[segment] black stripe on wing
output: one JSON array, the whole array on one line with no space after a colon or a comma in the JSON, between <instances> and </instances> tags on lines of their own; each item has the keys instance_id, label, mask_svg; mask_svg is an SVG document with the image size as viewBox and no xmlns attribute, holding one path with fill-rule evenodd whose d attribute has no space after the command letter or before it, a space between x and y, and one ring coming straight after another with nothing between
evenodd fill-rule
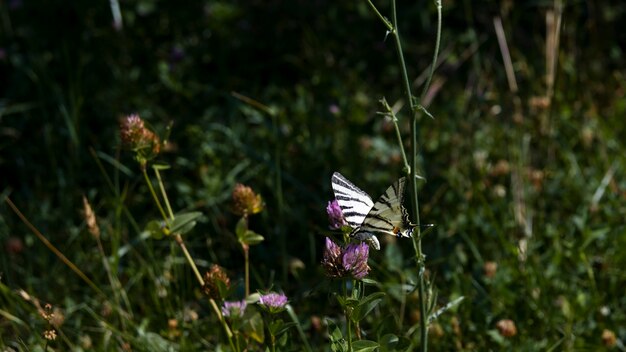
<instances>
[{"instance_id":1,"label":"black stripe on wing","mask_svg":"<svg viewBox=\"0 0 626 352\"><path fill-rule=\"evenodd\" d=\"M412 233L412 228L407 210L403 204L406 178L401 178L385 190L385 193L378 199L364 220L361 228L364 231L380 232L401 237L410 237Z\"/></svg>"},{"instance_id":2,"label":"black stripe on wing","mask_svg":"<svg viewBox=\"0 0 626 352\"><path fill-rule=\"evenodd\" d=\"M335 197L348 224L353 228L357 228L361 226L365 218L370 211L374 203L369 195L353 184L337 171L331 176L331 183Z\"/></svg>"}]
</instances>

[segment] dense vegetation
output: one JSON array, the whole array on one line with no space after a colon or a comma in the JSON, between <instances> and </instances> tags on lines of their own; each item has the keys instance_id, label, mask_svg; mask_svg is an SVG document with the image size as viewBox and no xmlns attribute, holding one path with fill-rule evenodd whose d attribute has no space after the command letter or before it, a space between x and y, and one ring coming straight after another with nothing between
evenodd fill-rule
<instances>
[{"instance_id":1,"label":"dense vegetation","mask_svg":"<svg viewBox=\"0 0 626 352\"><path fill-rule=\"evenodd\" d=\"M135 156L120 139L120 120L136 112L164 145L146 169L158 196L163 201L152 165L170 165L158 172L174 213L187 214L196 227L183 234L185 244L203 275L218 263L230 280L229 300L243 299L246 286L242 237L250 235L250 292L285 292L290 309L278 313L286 330L276 342L280 350L302 350L308 343L313 350L336 350L347 328L340 280L330 280L321 264L326 236L341 239L329 226L325 207L333 197L329 177L337 170L376 198L404 172L393 122L381 115L383 97L396 109L406 151L410 146L409 111L395 45L367 1L267 1L253 0L180 2L149 0L119 3L122 22L113 23L111 1L9 1L0 2L0 345L9 350L235 350L173 234L155 239L161 214ZM424 232L425 275L432 283L438 309L462 295L466 299L434 320L429 331L430 350L623 350L626 337L626 226L626 145L626 66L624 62L626 3L603 1L444 1L440 56L432 83L421 102L434 119L422 114L418 121L419 161L421 222L436 225ZM398 335L397 350L420 345L417 274L411 240L380 236L381 251L370 250L366 294L384 293L364 316L354 340L368 339L384 345L385 336ZM438 16L433 1L398 2L398 20L408 72L416 97L426 83L435 43ZM251 213L239 212L232 192L240 182L261 196L264 204ZM64 263L8 205L13 204L68 260ZM254 352L269 346L268 337L251 336L249 326L244 340ZM390 17L391 1L375 1L382 14ZM84 209L83 194L91 205L92 216ZM52 329L58 335L54 341L43 336ZM93 218L100 235L95 239ZM265 237L257 244L254 234Z\"/></svg>"}]
</instances>

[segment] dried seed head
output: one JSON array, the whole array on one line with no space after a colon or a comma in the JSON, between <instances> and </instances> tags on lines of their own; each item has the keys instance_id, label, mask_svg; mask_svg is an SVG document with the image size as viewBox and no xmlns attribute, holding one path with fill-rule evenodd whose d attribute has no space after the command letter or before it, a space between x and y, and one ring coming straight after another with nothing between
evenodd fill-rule
<instances>
[{"instance_id":1,"label":"dried seed head","mask_svg":"<svg viewBox=\"0 0 626 352\"><path fill-rule=\"evenodd\" d=\"M483 268L485 277L489 278L493 278L495 275L497 271L497 267L498 267L497 263L492 261L488 261L487 263L486 261Z\"/></svg>"},{"instance_id":2,"label":"dried seed head","mask_svg":"<svg viewBox=\"0 0 626 352\"><path fill-rule=\"evenodd\" d=\"M319 316L315 315L314 315L310 317L311 324L311 328L316 332L321 332L323 328L322 320Z\"/></svg>"},{"instance_id":3,"label":"dried seed head","mask_svg":"<svg viewBox=\"0 0 626 352\"><path fill-rule=\"evenodd\" d=\"M504 337L512 337L516 335L517 335L517 329L515 324L512 320L508 319L502 319L496 323L496 326L500 334Z\"/></svg>"},{"instance_id":4,"label":"dried seed head","mask_svg":"<svg viewBox=\"0 0 626 352\"><path fill-rule=\"evenodd\" d=\"M53 313L51 313L51 316L49 321L52 326L58 329L59 328L63 325L65 317L61 309L55 307L53 310Z\"/></svg>"},{"instance_id":5,"label":"dried seed head","mask_svg":"<svg viewBox=\"0 0 626 352\"><path fill-rule=\"evenodd\" d=\"M45 304L43 309L39 308L39 312L40 316L42 316L43 319L49 321L54 318L54 313L53 313L51 304L47 303L48 304Z\"/></svg>"},{"instance_id":6,"label":"dried seed head","mask_svg":"<svg viewBox=\"0 0 626 352\"><path fill-rule=\"evenodd\" d=\"M53 341L56 339L57 335L56 336L56 331L53 329L49 330L45 330L43 335L46 340Z\"/></svg>"},{"instance_id":7,"label":"dried seed head","mask_svg":"<svg viewBox=\"0 0 626 352\"><path fill-rule=\"evenodd\" d=\"M442 327L439 323L435 323L431 325L428 332L431 337L438 338L444 336L444 331Z\"/></svg>"},{"instance_id":8,"label":"dried seed head","mask_svg":"<svg viewBox=\"0 0 626 352\"><path fill-rule=\"evenodd\" d=\"M96 217L94 212L86 197L83 194L83 212L89 233L95 238L100 238L100 232L99 228L97 224Z\"/></svg>"},{"instance_id":9,"label":"dried seed head","mask_svg":"<svg viewBox=\"0 0 626 352\"><path fill-rule=\"evenodd\" d=\"M205 273L204 280L203 292L208 296L214 299L221 299L220 285L223 286L227 291L230 287L230 280L224 270L218 265L213 264L209 271Z\"/></svg>"},{"instance_id":10,"label":"dried seed head","mask_svg":"<svg viewBox=\"0 0 626 352\"><path fill-rule=\"evenodd\" d=\"M233 202L233 212L238 215L242 216L246 216L258 213L263 210L263 202L261 196L256 194L251 188L242 184L236 184L232 194Z\"/></svg>"},{"instance_id":11,"label":"dried seed head","mask_svg":"<svg viewBox=\"0 0 626 352\"><path fill-rule=\"evenodd\" d=\"M510 171L510 165L508 161L503 159L501 159L495 164L491 170L491 175L496 177L498 176L502 176L507 175Z\"/></svg>"},{"instance_id":12,"label":"dried seed head","mask_svg":"<svg viewBox=\"0 0 626 352\"><path fill-rule=\"evenodd\" d=\"M601 336L603 345L609 348L613 347L617 344L617 340L616 336L614 332L608 329L604 329Z\"/></svg>"},{"instance_id":13,"label":"dried seed head","mask_svg":"<svg viewBox=\"0 0 626 352\"><path fill-rule=\"evenodd\" d=\"M5 242L5 248L6 252L10 255L17 255L21 253L24 249L24 243L21 238L12 236L8 238Z\"/></svg>"}]
</instances>

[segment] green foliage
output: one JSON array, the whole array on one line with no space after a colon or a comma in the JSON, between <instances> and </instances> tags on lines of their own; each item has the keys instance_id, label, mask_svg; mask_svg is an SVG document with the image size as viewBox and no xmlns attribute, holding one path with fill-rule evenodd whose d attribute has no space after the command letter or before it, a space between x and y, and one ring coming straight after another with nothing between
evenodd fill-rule
<instances>
[{"instance_id":1,"label":"green foliage","mask_svg":"<svg viewBox=\"0 0 626 352\"><path fill-rule=\"evenodd\" d=\"M419 315L416 273L410 241L380 236L382 251L370 253L371 273L358 297L335 295L339 286L324 277L319 265L327 228L324 207L332 195L328 178L337 169L375 197L402 174L403 164L392 122L376 111L388 111L377 102L384 96L398 118L401 130L409 130L409 120L396 55L383 27L364 1L209 1L187 4L159 1L120 2L124 28L113 29L110 1L0 1L0 266L0 348L44 350L43 331L48 327L36 306L50 302L63 316L54 350L121 350L126 344L134 350L156 351L235 350L249 344L252 351L268 349L271 330L277 350L302 350L305 338L313 350L345 351L349 348L345 307L362 334L359 340L352 325L352 350L413 351L420 342L416 334ZM422 117L419 122L420 162L417 169L424 178L419 195L422 222L436 224L422 239L435 311L466 297L431 323L429 342L432 351L543 350L603 350L605 329L626 342L625 284L625 188L626 93L623 45L626 4L567 2L563 14L553 91L546 89L546 16L555 6L553 2L469 1L445 2L441 59L424 105L435 118ZM181 233L202 274L215 263L224 267L231 280L231 290L218 282L220 293L234 300L243 296L244 269L240 244L250 244L250 285L253 291L277 288L287 293L296 313L267 318L251 303L239 325L232 323L234 348L171 234ZM162 219L132 154L119 151L118 118L136 111L162 139L169 141L154 162L169 166L163 181L176 215L169 223ZM399 3L399 21L412 87L419 93L432 55L436 17L433 2ZM101 298L43 245L5 204L8 195L34 225L107 295ZM263 195L266 210L245 222L230 212L231 193L236 182L246 183ZM510 91L492 18L501 16L519 90ZM92 201L101 235L102 255L79 210L83 193ZM496 325L505 318L515 322L518 334L506 338ZM387 17L390 9L386 2L374 2ZM235 96L233 92L262 103L258 106Z\"/></svg>"}]
</instances>

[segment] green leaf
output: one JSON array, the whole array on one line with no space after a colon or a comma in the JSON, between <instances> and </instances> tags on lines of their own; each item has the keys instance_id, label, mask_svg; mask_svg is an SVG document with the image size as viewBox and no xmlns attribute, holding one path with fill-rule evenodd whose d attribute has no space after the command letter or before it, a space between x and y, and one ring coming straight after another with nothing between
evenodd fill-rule
<instances>
[{"instance_id":1,"label":"green leaf","mask_svg":"<svg viewBox=\"0 0 626 352\"><path fill-rule=\"evenodd\" d=\"M380 352L392 352L407 351L405 352L413 351L415 348L411 340L405 337L392 334L386 334L379 339L380 348Z\"/></svg>"},{"instance_id":2,"label":"green leaf","mask_svg":"<svg viewBox=\"0 0 626 352\"><path fill-rule=\"evenodd\" d=\"M402 252L397 244L389 245L385 246L385 250L384 254L388 264L387 267L388 270L397 272L401 272L403 266L404 260Z\"/></svg>"},{"instance_id":3,"label":"green leaf","mask_svg":"<svg viewBox=\"0 0 626 352\"><path fill-rule=\"evenodd\" d=\"M397 336L393 334L386 334L379 339L380 347L380 351L383 352L391 351L395 351L395 346L398 344L399 340L398 336Z\"/></svg>"},{"instance_id":4,"label":"green leaf","mask_svg":"<svg viewBox=\"0 0 626 352\"><path fill-rule=\"evenodd\" d=\"M282 324L279 329L274 330L274 334L275 336L279 336L283 334L292 327L294 327L296 324L292 322L288 322Z\"/></svg>"},{"instance_id":5,"label":"green leaf","mask_svg":"<svg viewBox=\"0 0 626 352\"><path fill-rule=\"evenodd\" d=\"M236 234L239 241L242 242L242 240L245 236L245 235L248 230L247 222L245 218L243 216L238 222L235 229Z\"/></svg>"},{"instance_id":6,"label":"green leaf","mask_svg":"<svg viewBox=\"0 0 626 352\"><path fill-rule=\"evenodd\" d=\"M165 233L164 231L165 227L163 221L153 220L149 222L148 223L144 230L145 232L149 233L152 238L156 239L160 239L164 237Z\"/></svg>"},{"instance_id":7,"label":"green leaf","mask_svg":"<svg viewBox=\"0 0 626 352\"><path fill-rule=\"evenodd\" d=\"M455 308L463 301L465 297L464 296L460 296L435 312L431 314L428 320L429 323L434 320L438 318L439 316L447 311Z\"/></svg>"},{"instance_id":8,"label":"green leaf","mask_svg":"<svg viewBox=\"0 0 626 352\"><path fill-rule=\"evenodd\" d=\"M281 318L273 321L268 324L268 329L272 335L276 336L277 335L276 332L281 329L284 324Z\"/></svg>"},{"instance_id":9,"label":"green leaf","mask_svg":"<svg viewBox=\"0 0 626 352\"><path fill-rule=\"evenodd\" d=\"M170 165L164 164L153 164L152 167L155 170L166 170L171 168Z\"/></svg>"},{"instance_id":10,"label":"green leaf","mask_svg":"<svg viewBox=\"0 0 626 352\"><path fill-rule=\"evenodd\" d=\"M377 292L363 298L355 308L351 315L351 319L356 322L360 321L379 304L382 299L386 294L382 292Z\"/></svg>"},{"instance_id":11,"label":"green leaf","mask_svg":"<svg viewBox=\"0 0 626 352\"><path fill-rule=\"evenodd\" d=\"M377 281L372 279L366 278L360 280L366 285L369 286L374 286L379 287L382 285Z\"/></svg>"},{"instance_id":12,"label":"green leaf","mask_svg":"<svg viewBox=\"0 0 626 352\"><path fill-rule=\"evenodd\" d=\"M327 318L326 317L325 321L328 328L329 337L332 343L333 342L342 341L343 339L343 335L341 329L331 320Z\"/></svg>"},{"instance_id":13,"label":"green leaf","mask_svg":"<svg viewBox=\"0 0 626 352\"><path fill-rule=\"evenodd\" d=\"M494 329L487 331L487 335L489 335L494 342L495 342L501 346L505 346L507 343L506 339L496 330Z\"/></svg>"},{"instance_id":14,"label":"green leaf","mask_svg":"<svg viewBox=\"0 0 626 352\"><path fill-rule=\"evenodd\" d=\"M257 311L251 309L247 309L245 314L243 318L244 319L244 323L242 327L242 332L243 332L258 343L263 343L264 339L264 327L263 320L261 314Z\"/></svg>"},{"instance_id":15,"label":"green leaf","mask_svg":"<svg viewBox=\"0 0 626 352\"><path fill-rule=\"evenodd\" d=\"M223 298L228 297L230 291L228 286L223 281L219 280L215 280L215 283L218 289L219 296Z\"/></svg>"},{"instance_id":16,"label":"green leaf","mask_svg":"<svg viewBox=\"0 0 626 352\"><path fill-rule=\"evenodd\" d=\"M376 350L379 346L378 342L367 340L359 340L352 343L353 351L357 352L359 351L364 352L368 352Z\"/></svg>"},{"instance_id":17,"label":"green leaf","mask_svg":"<svg viewBox=\"0 0 626 352\"><path fill-rule=\"evenodd\" d=\"M165 339L158 334L151 332L147 332L139 331L136 341L139 345L146 348L146 350L157 352L171 352L179 350L179 346Z\"/></svg>"},{"instance_id":18,"label":"green leaf","mask_svg":"<svg viewBox=\"0 0 626 352\"><path fill-rule=\"evenodd\" d=\"M263 241L264 237L250 230L247 230L242 238L239 239L240 242L244 244L250 245L254 245L259 243Z\"/></svg>"},{"instance_id":19,"label":"green leaf","mask_svg":"<svg viewBox=\"0 0 626 352\"><path fill-rule=\"evenodd\" d=\"M174 219L171 223L170 228L170 232L173 233L184 234L190 231L195 226L196 222L195 220L201 216L202 216L202 212L189 212L187 213L177 214Z\"/></svg>"}]
</instances>

